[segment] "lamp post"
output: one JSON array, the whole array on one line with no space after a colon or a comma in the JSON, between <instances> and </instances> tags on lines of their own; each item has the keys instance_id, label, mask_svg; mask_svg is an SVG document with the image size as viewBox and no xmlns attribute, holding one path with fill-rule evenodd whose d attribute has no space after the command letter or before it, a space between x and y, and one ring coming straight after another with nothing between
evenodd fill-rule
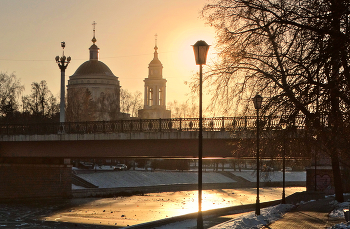
<instances>
[{"instance_id":1,"label":"lamp post","mask_svg":"<svg viewBox=\"0 0 350 229\"><path fill-rule=\"evenodd\" d=\"M200 69L199 67L200 72L199 91L199 144L198 165L198 208L197 225L197 229L202 229L203 227L202 206L201 208L202 202L202 148L202 141L203 137L202 132L202 65L206 65L207 54L209 49L209 45L204 41L201 40L196 42L193 46L194 53L195 57L196 65L200 65Z\"/></svg>"},{"instance_id":2,"label":"lamp post","mask_svg":"<svg viewBox=\"0 0 350 229\"><path fill-rule=\"evenodd\" d=\"M65 121L65 70L70 62L71 61L71 57L70 56L66 58L66 57L64 54L65 42L61 42L61 46L63 50L63 53L62 57L56 56L55 59L61 71L61 81L60 100L60 122L62 126ZM64 131L64 129L60 130L63 131ZM60 127L63 128L63 127L64 126Z\"/></svg>"},{"instance_id":3,"label":"lamp post","mask_svg":"<svg viewBox=\"0 0 350 229\"><path fill-rule=\"evenodd\" d=\"M260 170L259 167L259 109L261 109L262 102L263 98L259 95L256 95L253 99L255 110L256 108L257 114L257 118L256 122L257 130L257 192L256 205L256 209L255 213L256 215L260 215L260 209L259 192L259 174Z\"/></svg>"},{"instance_id":4,"label":"lamp post","mask_svg":"<svg viewBox=\"0 0 350 229\"><path fill-rule=\"evenodd\" d=\"M281 126L283 130L283 157L282 155L283 159L283 184L282 199L281 203L284 204L286 204L285 197L285 159L286 143L286 135L285 137L287 127L287 123L283 120L281 123Z\"/></svg>"}]
</instances>

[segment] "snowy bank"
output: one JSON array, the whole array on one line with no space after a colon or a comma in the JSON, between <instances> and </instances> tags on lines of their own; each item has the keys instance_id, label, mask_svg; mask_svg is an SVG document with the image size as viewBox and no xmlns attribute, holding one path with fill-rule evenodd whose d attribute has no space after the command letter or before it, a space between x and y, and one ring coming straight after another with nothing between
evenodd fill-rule
<instances>
[{"instance_id":1,"label":"snowy bank","mask_svg":"<svg viewBox=\"0 0 350 229\"><path fill-rule=\"evenodd\" d=\"M290 204L280 204L278 205L261 209L261 214L258 216L255 215L255 212L251 212L230 220L223 223L210 228L211 229L243 229L256 228L260 228L265 225L269 224L281 218L284 214L292 209L294 205Z\"/></svg>"}]
</instances>

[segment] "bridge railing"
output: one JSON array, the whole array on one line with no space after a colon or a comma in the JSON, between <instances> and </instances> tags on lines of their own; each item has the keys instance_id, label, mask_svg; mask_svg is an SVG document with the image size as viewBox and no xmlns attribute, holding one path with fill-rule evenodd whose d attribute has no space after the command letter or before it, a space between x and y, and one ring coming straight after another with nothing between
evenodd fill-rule
<instances>
[{"instance_id":1,"label":"bridge railing","mask_svg":"<svg viewBox=\"0 0 350 229\"><path fill-rule=\"evenodd\" d=\"M199 131L199 118L174 118L172 119L137 119L110 121L78 122L52 123L28 124L0 124L0 135L40 135L65 133L66 134L108 133L142 132L160 132L183 131ZM203 131L231 131L254 130L256 127L256 116L245 116L241 117L223 117L203 118ZM267 129L276 129L280 128L280 123L284 116L266 116L259 118L260 127ZM304 128L305 124L305 116L297 116L294 120L293 124L295 128L300 129Z\"/></svg>"}]
</instances>

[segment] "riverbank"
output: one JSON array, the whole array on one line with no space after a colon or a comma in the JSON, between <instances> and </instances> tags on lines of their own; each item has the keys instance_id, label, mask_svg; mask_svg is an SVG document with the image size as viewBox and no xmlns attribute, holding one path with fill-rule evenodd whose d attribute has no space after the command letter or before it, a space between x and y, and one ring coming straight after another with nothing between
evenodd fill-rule
<instances>
[{"instance_id":1,"label":"riverbank","mask_svg":"<svg viewBox=\"0 0 350 229\"><path fill-rule=\"evenodd\" d=\"M72 195L74 198L89 197L109 197L125 195L163 192L180 191L189 191L198 189L197 183L198 175L196 171L178 172L180 171L157 171L153 172L149 171L106 171L102 172L86 171L77 172L76 175L98 188L84 188L80 186L72 185ZM221 189L256 188L256 180L255 171L251 170L243 170L240 172L231 171L219 172L203 172L203 190ZM282 172L276 171L277 172L262 173L260 177L260 187L282 187ZM306 172L294 172L288 171L286 174L286 187L305 187L306 179Z\"/></svg>"}]
</instances>

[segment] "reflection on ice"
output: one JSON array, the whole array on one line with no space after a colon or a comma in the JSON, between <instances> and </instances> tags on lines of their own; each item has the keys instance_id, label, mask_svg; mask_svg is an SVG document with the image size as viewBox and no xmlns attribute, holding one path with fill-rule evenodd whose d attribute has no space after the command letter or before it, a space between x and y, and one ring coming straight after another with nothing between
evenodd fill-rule
<instances>
[{"instance_id":1,"label":"reflection on ice","mask_svg":"<svg viewBox=\"0 0 350 229\"><path fill-rule=\"evenodd\" d=\"M128 225L133 225L175 216L191 213L198 211L198 195L197 191L183 191L177 192L153 193L142 196L137 196L99 199L80 199L80 203L68 209L41 218L42 220L103 225L111 225L124 227ZM218 190L203 190L202 211L213 209L255 203L256 197L256 189L220 189ZM260 198L261 202L279 199L281 198L282 188L264 188L260 190ZM305 188L300 187L286 188L286 195L301 191L305 191Z\"/></svg>"}]
</instances>

